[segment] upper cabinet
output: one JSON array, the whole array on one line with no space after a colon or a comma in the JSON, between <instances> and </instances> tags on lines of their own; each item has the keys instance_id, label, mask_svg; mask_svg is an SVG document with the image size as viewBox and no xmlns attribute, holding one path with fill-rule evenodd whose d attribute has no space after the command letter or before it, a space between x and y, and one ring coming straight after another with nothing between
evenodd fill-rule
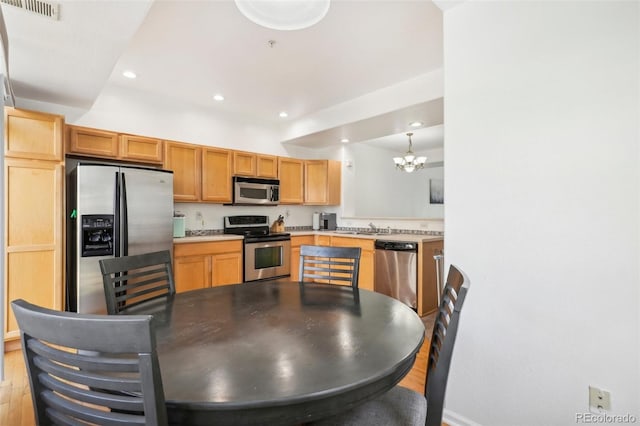
<instances>
[{"instance_id":1,"label":"upper cabinet","mask_svg":"<svg viewBox=\"0 0 640 426\"><path fill-rule=\"evenodd\" d=\"M278 179L278 157L274 156L260 154L256 154L256 158L257 174L258 177L267 178Z\"/></svg>"},{"instance_id":2,"label":"upper cabinet","mask_svg":"<svg viewBox=\"0 0 640 426\"><path fill-rule=\"evenodd\" d=\"M174 201L180 202L201 201L201 155L202 150L199 146L176 142L164 141L164 161L163 165L165 169L173 171L174 191Z\"/></svg>"},{"instance_id":3,"label":"upper cabinet","mask_svg":"<svg viewBox=\"0 0 640 426\"><path fill-rule=\"evenodd\" d=\"M232 195L231 176L233 156L233 151L224 149L174 142L164 141L164 168L174 172L174 202L201 202L230 203Z\"/></svg>"},{"instance_id":4,"label":"upper cabinet","mask_svg":"<svg viewBox=\"0 0 640 426\"><path fill-rule=\"evenodd\" d=\"M311 205L339 205L341 194L341 162L333 160L304 160L304 204Z\"/></svg>"},{"instance_id":5,"label":"upper cabinet","mask_svg":"<svg viewBox=\"0 0 640 426\"><path fill-rule=\"evenodd\" d=\"M116 132L76 126L67 126L67 153L94 157L118 159L140 162L151 163L163 163L163 157L162 140L158 139L126 134L120 134Z\"/></svg>"},{"instance_id":6,"label":"upper cabinet","mask_svg":"<svg viewBox=\"0 0 640 426\"><path fill-rule=\"evenodd\" d=\"M233 154L233 174L240 176L256 176L257 169L256 164L256 154L248 152L234 151Z\"/></svg>"},{"instance_id":7,"label":"upper cabinet","mask_svg":"<svg viewBox=\"0 0 640 426\"><path fill-rule=\"evenodd\" d=\"M231 180L232 160L232 151L214 148L208 148L202 147L202 201L208 201L222 203L230 203L232 200L232 184Z\"/></svg>"},{"instance_id":8,"label":"upper cabinet","mask_svg":"<svg viewBox=\"0 0 640 426\"><path fill-rule=\"evenodd\" d=\"M5 145L4 152L6 157L59 161L63 161L63 149L62 140L64 121L62 116L48 114L11 108L5 108Z\"/></svg>"},{"instance_id":9,"label":"upper cabinet","mask_svg":"<svg viewBox=\"0 0 640 426\"><path fill-rule=\"evenodd\" d=\"M268 155L239 151L233 151L233 175L236 176L257 177L275 179L278 177L278 157Z\"/></svg>"},{"instance_id":10,"label":"upper cabinet","mask_svg":"<svg viewBox=\"0 0 640 426\"><path fill-rule=\"evenodd\" d=\"M145 162L156 163L163 163L163 140L133 135L123 134L119 136L120 144L120 158Z\"/></svg>"},{"instance_id":11,"label":"upper cabinet","mask_svg":"<svg viewBox=\"0 0 640 426\"><path fill-rule=\"evenodd\" d=\"M304 160L282 157L278 157L278 163L280 186L279 190L280 194L280 204L302 204L304 201L303 183L304 169Z\"/></svg>"}]
</instances>

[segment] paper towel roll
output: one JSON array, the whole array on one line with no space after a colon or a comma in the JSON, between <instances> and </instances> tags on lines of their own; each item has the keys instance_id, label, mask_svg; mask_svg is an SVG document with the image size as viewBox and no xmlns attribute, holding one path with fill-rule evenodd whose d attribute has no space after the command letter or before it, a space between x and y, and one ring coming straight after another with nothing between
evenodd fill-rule
<instances>
[{"instance_id":1,"label":"paper towel roll","mask_svg":"<svg viewBox=\"0 0 640 426\"><path fill-rule=\"evenodd\" d=\"M312 225L312 229L315 230L319 230L320 226L320 214L316 212L317 213L313 213Z\"/></svg>"}]
</instances>

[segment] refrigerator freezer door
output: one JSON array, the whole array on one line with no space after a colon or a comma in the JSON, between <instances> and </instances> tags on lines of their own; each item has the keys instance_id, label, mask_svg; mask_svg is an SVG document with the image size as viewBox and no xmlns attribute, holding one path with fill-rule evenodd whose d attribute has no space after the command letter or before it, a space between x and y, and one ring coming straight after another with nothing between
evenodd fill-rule
<instances>
[{"instance_id":1,"label":"refrigerator freezer door","mask_svg":"<svg viewBox=\"0 0 640 426\"><path fill-rule=\"evenodd\" d=\"M77 188L76 199L77 218L74 222L78 228L75 234L76 241L74 241L75 247L80 247L82 238L81 219L84 215L115 215L116 179L116 173L119 167L84 165L77 168L76 181ZM99 264L100 259L108 258L113 256L99 256L82 257L81 250L76 250L74 266L75 284L75 300L76 308L79 313L106 313L106 306L101 274Z\"/></svg>"},{"instance_id":2,"label":"refrigerator freezer door","mask_svg":"<svg viewBox=\"0 0 640 426\"><path fill-rule=\"evenodd\" d=\"M163 250L172 250L173 240L173 174L168 172L123 167L121 170L123 199L122 226L123 255L132 255Z\"/></svg>"}]
</instances>

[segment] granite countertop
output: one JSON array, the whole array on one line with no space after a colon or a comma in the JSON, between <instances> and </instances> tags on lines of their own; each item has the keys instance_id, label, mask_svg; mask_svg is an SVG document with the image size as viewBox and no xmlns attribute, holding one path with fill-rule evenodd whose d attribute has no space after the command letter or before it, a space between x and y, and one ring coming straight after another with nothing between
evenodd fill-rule
<instances>
[{"instance_id":1,"label":"granite countertop","mask_svg":"<svg viewBox=\"0 0 640 426\"><path fill-rule=\"evenodd\" d=\"M287 231L293 236L318 235L324 235L354 238L377 240L417 242L439 241L444 239L444 235L413 234L407 233L394 233L388 234L386 233L372 234L364 232L362 233L357 233L354 231L326 231L301 230L297 231ZM181 243L216 242L217 241L243 240L243 237L238 235L216 233L216 234L196 236L190 236L173 239L174 244Z\"/></svg>"},{"instance_id":2,"label":"granite countertop","mask_svg":"<svg viewBox=\"0 0 640 426\"><path fill-rule=\"evenodd\" d=\"M443 235L412 234L408 233L383 233L371 234L366 232L358 233L351 231L316 231L310 230L308 231L291 231L291 236L316 235L326 235L343 237L367 239L378 240L411 242L418 242L439 241L444 239Z\"/></svg>"}]
</instances>

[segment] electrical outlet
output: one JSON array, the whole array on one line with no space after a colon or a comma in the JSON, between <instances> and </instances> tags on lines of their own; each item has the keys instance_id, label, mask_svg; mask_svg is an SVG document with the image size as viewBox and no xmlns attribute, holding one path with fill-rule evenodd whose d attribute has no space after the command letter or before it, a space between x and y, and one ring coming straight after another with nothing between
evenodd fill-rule
<instances>
[{"instance_id":1,"label":"electrical outlet","mask_svg":"<svg viewBox=\"0 0 640 426\"><path fill-rule=\"evenodd\" d=\"M611 401L610 392L589 385L589 408L590 412L595 413L602 413L607 412L611 410Z\"/></svg>"},{"instance_id":2,"label":"electrical outlet","mask_svg":"<svg viewBox=\"0 0 640 426\"><path fill-rule=\"evenodd\" d=\"M202 225L200 226L204 226L204 221L202 213L199 211L198 210L195 214L196 220L198 222Z\"/></svg>"}]
</instances>

